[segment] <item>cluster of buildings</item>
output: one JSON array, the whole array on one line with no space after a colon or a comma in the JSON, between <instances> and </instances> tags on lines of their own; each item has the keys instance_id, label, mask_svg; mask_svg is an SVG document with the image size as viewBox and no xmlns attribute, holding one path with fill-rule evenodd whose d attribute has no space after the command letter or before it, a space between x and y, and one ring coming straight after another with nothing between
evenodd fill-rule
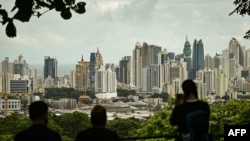
<instances>
[{"instance_id":1,"label":"cluster of buildings","mask_svg":"<svg viewBox=\"0 0 250 141\"><path fill-rule=\"evenodd\" d=\"M44 63L43 76L37 74L36 68L30 68L28 64L22 55L18 56L18 60L10 61L7 56L1 61L0 70L0 91L2 99L0 101L0 112L6 105L5 94L12 94L22 97L29 96L28 100L37 99L31 94L38 92L46 93L45 88L64 87L69 87L84 92L88 90L94 91L97 98L105 100L117 97L117 88L126 89L133 89L142 94L167 93L172 97L177 93L182 93L181 84L186 79L193 79L197 85L199 98L208 98L213 101L224 96L228 96L235 99L240 95L245 95L249 93L250 89L250 50L243 46L233 37L229 42L229 46L213 56L204 53L204 46L202 40L195 40L192 45L186 38L182 52L178 55L173 52L169 52L161 47L156 45L150 45L145 42L142 43L136 42L135 47L132 51L132 56L123 56L118 65L112 63L104 64L102 56L99 48L94 52L90 53L89 61L85 61L83 55L69 74L62 76L57 76L58 66L57 59L49 56L44 56ZM68 99L57 100L50 102L57 107L68 105L75 107L76 101ZM17 101L9 103L14 109L21 107L20 102L17 98ZM10 105L8 108L13 108Z\"/></svg>"}]
</instances>

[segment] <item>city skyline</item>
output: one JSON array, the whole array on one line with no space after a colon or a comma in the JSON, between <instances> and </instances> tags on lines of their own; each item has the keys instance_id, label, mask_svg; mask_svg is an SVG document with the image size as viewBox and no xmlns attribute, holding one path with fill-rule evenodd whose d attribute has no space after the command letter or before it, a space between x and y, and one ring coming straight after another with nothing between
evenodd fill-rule
<instances>
[{"instance_id":1,"label":"city skyline","mask_svg":"<svg viewBox=\"0 0 250 141\"><path fill-rule=\"evenodd\" d=\"M64 20L60 17L60 13L53 11L48 12L39 18L33 17L29 23L22 23L15 21L18 31L17 37L13 39L6 37L3 26L0 34L1 50L0 55L2 61L6 56L11 60L15 60L21 53L28 64L43 64L44 56L50 56L58 59L58 64L77 64L83 55L84 60L89 61L91 52L96 52L98 47L103 57L103 62L118 64L123 56L132 56L132 52L138 40L141 44L145 42L151 45L156 45L162 47L162 49L166 48L168 52L182 53L187 35L189 43L193 44L194 39L202 39L204 46L204 55L209 54L213 57L217 51L220 53L223 49L228 48L230 39L234 37L239 41L242 46L250 47L249 41L242 38L248 28L249 22L248 17L243 17L236 14L231 16L227 15L235 8L232 1L224 0L218 1L214 0L203 2L197 0L187 1L183 0L175 1L167 1L159 0L155 1L145 0L140 1L132 0L123 1L119 0L83 0L87 3L86 8L86 13L82 15L74 14L69 21ZM15 1L2 0L2 7L10 11Z\"/></svg>"}]
</instances>

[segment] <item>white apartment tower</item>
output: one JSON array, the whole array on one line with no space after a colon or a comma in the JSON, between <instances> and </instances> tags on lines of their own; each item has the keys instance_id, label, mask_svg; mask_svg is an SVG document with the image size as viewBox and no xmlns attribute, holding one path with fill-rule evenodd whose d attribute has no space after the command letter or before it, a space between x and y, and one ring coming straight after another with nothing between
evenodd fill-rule
<instances>
[{"instance_id":1,"label":"white apartment tower","mask_svg":"<svg viewBox=\"0 0 250 141\"><path fill-rule=\"evenodd\" d=\"M134 77L133 82L134 80L133 84L136 85L134 86L140 89L142 85L141 84L141 79L142 75L141 77L142 71L141 73L142 69L142 62L141 49L142 47L140 43L138 42L136 42L135 49L133 51L133 75Z\"/></svg>"},{"instance_id":2,"label":"white apartment tower","mask_svg":"<svg viewBox=\"0 0 250 141\"><path fill-rule=\"evenodd\" d=\"M106 71L104 67L105 66L101 66L99 70L96 72L95 79L95 89L96 97L100 98L101 99L108 98L117 97L117 92L116 90L117 86L116 73L110 70L112 69L108 68L107 69Z\"/></svg>"}]
</instances>

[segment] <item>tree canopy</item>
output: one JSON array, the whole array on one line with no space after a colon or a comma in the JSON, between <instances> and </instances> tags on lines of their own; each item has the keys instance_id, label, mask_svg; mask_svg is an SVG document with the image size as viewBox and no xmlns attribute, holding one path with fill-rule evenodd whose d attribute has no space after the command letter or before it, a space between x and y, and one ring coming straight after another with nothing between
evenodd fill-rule
<instances>
[{"instance_id":1,"label":"tree canopy","mask_svg":"<svg viewBox=\"0 0 250 141\"><path fill-rule=\"evenodd\" d=\"M229 16L234 15L232 14L236 13L242 16L248 15L249 17L250 13L250 0L235 0L233 3L236 7L233 11L229 13ZM243 37L246 39L250 39L250 31L249 29L246 33L247 34Z\"/></svg>"},{"instance_id":2,"label":"tree canopy","mask_svg":"<svg viewBox=\"0 0 250 141\"><path fill-rule=\"evenodd\" d=\"M0 16L2 17L2 21L0 21L4 27L5 24L6 26L5 32L7 36L11 38L16 37L16 32L17 32L16 28L14 24L14 20L18 20L22 22L29 22L32 16L38 17L39 18L40 17L47 12L55 9L56 12L60 12L61 17L66 20L70 19L72 16L71 10L79 14L82 14L86 12L85 7L86 3L81 1L80 2L76 2L76 0L15 0L15 1L14 5L10 12L15 12L14 16L10 17L7 11L3 8L4 6L0 4Z\"/></svg>"}]
</instances>

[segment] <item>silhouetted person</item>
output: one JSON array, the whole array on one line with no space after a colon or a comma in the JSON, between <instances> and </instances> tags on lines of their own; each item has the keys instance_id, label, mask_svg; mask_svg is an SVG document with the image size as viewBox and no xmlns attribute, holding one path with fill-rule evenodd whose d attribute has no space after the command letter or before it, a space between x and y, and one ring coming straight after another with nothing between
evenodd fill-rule
<instances>
[{"instance_id":1,"label":"silhouetted person","mask_svg":"<svg viewBox=\"0 0 250 141\"><path fill-rule=\"evenodd\" d=\"M106 110L103 106L99 105L97 105L92 109L91 113L90 122L91 120L92 127L88 129L84 130L79 133L78 134L75 140L76 141L120 141L120 139L118 135L110 130L106 129L105 127L107 119L107 115Z\"/></svg>"},{"instance_id":2,"label":"silhouetted person","mask_svg":"<svg viewBox=\"0 0 250 141\"><path fill-rule=\"evenodd\" d=\"M177 140L182 141L185 135L189 136L190 129L188 124L186 118L189 113L194 113L194 111L202 111L202 112L204 116L202 117L194 118L193 122L196 122L202 126L199 132L202 132L202 137L197 137L200 135L198 135L193 139L196 141L202 141L203 135L207 133L208 132L210 111L208 103L198 100L198 95L196 85L193 81L188 79L189 80L185 80L182 84L182 89L184 93L184 96L179 96L176 98L175 105L170 120L170 124L173 125L177 125L179 134L176 139ZM197 119L199 120L194 120Z\"/></svg>"},{"instance_id":3,"label":"silhouetted person","mask_svg":"<svg viewBox=\"0 0 250 141\"><path fill-rule=\"evenodd\" d=\"M31 103L29 107L29 118L31 119L32 123L32 125L28 128L16 134L14 140L17 141L61 141L61 135L56 132L52 130L47 127L48 119L48 108L47 104L41 101L38 101Z\"/></svg>"}]
</instances>

